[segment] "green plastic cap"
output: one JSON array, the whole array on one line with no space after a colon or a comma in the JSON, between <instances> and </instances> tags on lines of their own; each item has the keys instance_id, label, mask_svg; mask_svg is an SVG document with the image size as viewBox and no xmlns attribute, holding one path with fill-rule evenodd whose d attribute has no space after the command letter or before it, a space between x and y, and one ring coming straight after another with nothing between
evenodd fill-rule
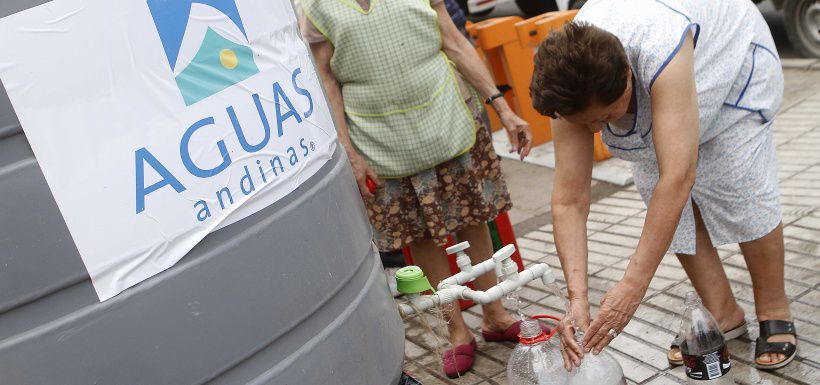
<instances>
[{"instance_id":1,"label":"green plastic cap","mask_svg":"<svg viewBox=\"0 0 820 385\"><path fill-rule=\"evenodd\" d=\"M428 290L433 291L433 289L421 268L417 266L409 266L402 268L396 272L397 289L400 293L409 294L421 293Z\"/></svg>"}]
</instances>

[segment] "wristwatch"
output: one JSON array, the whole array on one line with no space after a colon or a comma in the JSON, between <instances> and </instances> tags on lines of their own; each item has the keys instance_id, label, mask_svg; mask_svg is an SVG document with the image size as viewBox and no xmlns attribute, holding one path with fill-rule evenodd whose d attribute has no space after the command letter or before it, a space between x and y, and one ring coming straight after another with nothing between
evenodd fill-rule
<instances>
[{"instance_id":1,"label":"wristwatch","mask_svg":"<svg viewBox=\"0 0 820 385\"><path fill-rule=\"evenodd\" d=\"M485 100L485 104L490 105L492 104L494 100L504 97L504 94L500 92L497 93L490 96Z\"/></svg>"}]
</instances>

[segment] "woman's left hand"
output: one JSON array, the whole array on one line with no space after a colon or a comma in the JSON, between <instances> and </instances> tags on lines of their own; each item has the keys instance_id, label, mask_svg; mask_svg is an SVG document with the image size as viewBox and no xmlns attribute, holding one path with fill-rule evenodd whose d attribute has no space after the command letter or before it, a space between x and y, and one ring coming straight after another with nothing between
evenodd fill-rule
<instances>
[{"instance_id":1,"label":"woman's left hand","mask_svg":"<svg viewBox=\"0 0 820 385\"><path fill-rule=\"evenodd\" d=\"M622 332L633 316L645 295L647 288L623 279L604 295L601 301L601 307L595 319L585 333L583 344L585 352L592 352L596 355L602 351L618 334ZM613 335L612 330L617 334Z\"/></svg>"},{"instance_id":2,"label":"woman's left hand","mask_svg":"<svg viewBox=\"0 0 820 385\"><path fill-rule=\"evenodd\" d=\"M507 131L511 146L510 152L517 152L522 160L529 154L532 147L532 134L528 123L522 119L509 109L499 115L502 124Z\"/></svg>"}]
</instances>

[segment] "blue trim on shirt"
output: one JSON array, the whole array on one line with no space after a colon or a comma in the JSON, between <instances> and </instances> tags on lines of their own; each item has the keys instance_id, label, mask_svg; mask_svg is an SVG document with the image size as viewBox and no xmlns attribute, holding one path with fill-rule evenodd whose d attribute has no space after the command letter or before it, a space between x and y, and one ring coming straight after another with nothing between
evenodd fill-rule
<instances>
[{"instance_id":1,"label":"blue trim on shirt","mask_svg":"<svg viewBox=\"0 0 820 385\"><path fill-rule=\"evenodd\" d=\"M766 51L770 54L779 62L780 60L779 56L772 50L769 48L765 46L755 42L751 42L751 44L755 46L756 48L760 48Z\"/></svg>"},{"instance_id":2,"label":"blue trim on shirt","mask_svg":"<svg viewBox=\"0 0 820 385\"><path fill-rule=\"evenodd\" d=\"M755 48L753 49L752 56L752 61L751 70L745 85L744 86L737 100L736 101L735 106L738 106L748 88L749 85L754 74L756 57L755 56L758 46L755 45Z\"/></svg>"},{"instance_id":3,"label":"blue trim on shirt","mask_svg":"<svg viewBox=\"0 0 820 385\"><path fill-rule=\"evenodd\" d=\"M632 135L635 133L639 114L638 115L639 110L638 106L639 102L638 99L638 95L635 87L636 81L636 76L632 72L632 96L635 98L636 104L635 110L632 127L626 134L622 135L616 134L611 128L610 124L608 122L606 125L607 130L614 136L619 137L627 137Z\"/></svg>"},{"instance_id":4,"label":"blue trim on shirt","mask_svg":"<svg viewBox=\"0 0 820 385\"><path fill-rule=\"evenodd\" d=\"M683 13L672 7L660 0L654 0L658 3L664 6L674 12L684 17L687 21L691 23L692 22L690 18L690 17Z\"/></svg>"},{"instance_id":5,"label":"blue trim on shirt","mask_svg":"<svg viewBox=\"0 0 820 385\"><path fill-rule=\"evenodd\" d=\"M627 148L625 148L613 145L609 143L605 142L605 144L609 147L625 151L633 151L640 150L648 148L648 145L644 145L643 147Z\"/></svg>"},{"instance_id":6,"label":"blue trim on shirt","mask_svg":"<svg viewBox=\"0 0 820 385\"><path fill-rule=\"evenodd\" d=\"M641 134L641 138L643 138L650 134L652 130L652 124L650 123L648 131L645 133Z\"/></svg>"},{"instance_id":7,"label":"blue trim on shirt","mask_svg":"<svg viewBox=\"0 0 820 385\"><path fill-rule=\"evenodd\" d=\"M768 123L770 120L764 115L760 109L756 110L751 108L746 107L724 102L723 105L726 106L746 111L756 113L763 119L764 123Z\"/></svg>"},{"instance_id":8,"label":"blue trim on shirt","mask_svg":"<svg viewBox=\"0 0 820 385\"><path fill-rule=\"evenodd\" d=\"M660 74L676 55L679 51L683 44L685 40L685 38L689 32L692 26L696 26L699 33L699 25L695 23L690 23L685 29L676 47L670 55L666 59L652 78L649 84L649 90L650 94L654 83L657 79Z\"/></svg>"}]
</instances>

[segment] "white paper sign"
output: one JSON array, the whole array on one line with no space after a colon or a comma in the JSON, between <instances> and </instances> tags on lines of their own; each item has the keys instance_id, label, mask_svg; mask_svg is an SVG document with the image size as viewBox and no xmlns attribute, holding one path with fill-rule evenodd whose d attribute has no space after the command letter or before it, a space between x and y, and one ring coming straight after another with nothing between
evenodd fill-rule
<instances>
[{"instance_id":1,"label":"white paper sign","mask_svg":"<svg viewBox=\"0 0 820 385\"><path fill-rule=\"evenodd\" d=\"M244 218L291 193L325 164L335 150L335 130L305 43L300 40L290 0L58 0L0 19L0 76L101 300L105 300L173 265L211 231Z\"/></svg>"}]
</instances>

